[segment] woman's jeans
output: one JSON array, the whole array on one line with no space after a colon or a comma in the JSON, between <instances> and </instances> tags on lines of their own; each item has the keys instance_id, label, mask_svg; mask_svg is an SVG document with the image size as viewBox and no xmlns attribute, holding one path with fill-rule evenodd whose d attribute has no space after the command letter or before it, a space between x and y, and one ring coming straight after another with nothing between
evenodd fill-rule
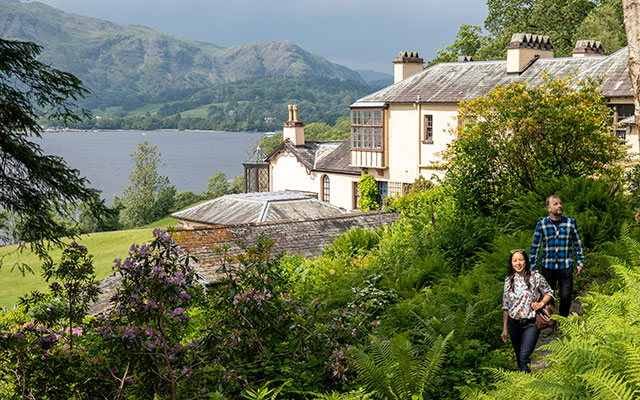
<instances>
[{"instance_id":1,"label":"woman's jeans","mask_svg":"<svg viewBox=\"0 0 640 400\"><path fill-rule=\"evenodd\" d=\"M508 320L508 330L515 353L519 370L526 372L531 372L529 367L530 357L534 350L539 336L539 331L535 324L535 318L524 320L517 320L510 318Z\"/></svg>"}]
</instances>

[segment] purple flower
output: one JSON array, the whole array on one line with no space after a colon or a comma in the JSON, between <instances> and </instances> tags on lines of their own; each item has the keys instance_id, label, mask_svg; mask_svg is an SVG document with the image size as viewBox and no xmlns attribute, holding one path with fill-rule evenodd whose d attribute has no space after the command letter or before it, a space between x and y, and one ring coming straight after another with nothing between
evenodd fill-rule
<instances>
[{"instance_id":1,"label":"purple flower","mask_svg":"<svg viewBox=\"0 0 640 400\"><path fill-rule=\"evenodd\" d=\"M187 300L189 300L191 297L192 296L185 292L183 292L180 294L180 298Z\"/></svg>"},{"instance_id":2,"label":"purple flower","mask_svg":"<svg viewBox=\"0 0 640 400\"><path fill-rule=\"evenodd\" d=\"M176 315L180 315L184 313L184 310L181 308L179 307L175 309L174 308L173 313Z\"/></svg>"},{"instance_id":3,"label":"purple flower","mask_svg":"<svg viewBox=\"0 0 640 400\"><path fill-rule=\"evenodd\" d=\"M24 339L26 338L24 334L20 332L18 332L12 335L14 336L11 336L15 339Z\"/></svg>"}]
</instances>

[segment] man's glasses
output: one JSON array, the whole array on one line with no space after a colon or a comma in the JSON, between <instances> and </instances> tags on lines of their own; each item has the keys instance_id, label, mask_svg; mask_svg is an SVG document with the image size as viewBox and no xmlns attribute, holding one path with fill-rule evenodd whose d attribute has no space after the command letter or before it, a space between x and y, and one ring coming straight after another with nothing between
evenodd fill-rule
<instances>
[{"instance_id":1,"label":"man's glasses","mask_svg":"<svg viewBox=\"0 0 640 400\"><path fill-rule=\"evenodd\" d=\"M525 250L521 248L517 249L513 249L509 252L512 254L516 253L517 252L524 252Z\"/></svg>"}]
</instances>

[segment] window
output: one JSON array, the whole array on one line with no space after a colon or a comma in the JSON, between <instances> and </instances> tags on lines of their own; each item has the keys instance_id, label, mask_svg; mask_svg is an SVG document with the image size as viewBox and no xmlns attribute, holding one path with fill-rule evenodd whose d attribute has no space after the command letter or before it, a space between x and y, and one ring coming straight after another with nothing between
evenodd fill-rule
<instances>
[{"instance_id":1,"label":"window","mask_svg":"<svg viewBox=\"0 0 640 400\"><path fill-rule=\"evenodd\" d=\"M402 183L400 182L388 182L388 192L389 196L400 196L403 194L402 189Z\"/></svg>"},{"instance_id":2,"label":"window","mask_svg":"<svg viewBox=\"0 0 640 400\"><path fill-rule=\"evenodd\" d=\"M357 181L355 182L353 182L352 187L353 197L352 195L353 203L353 209L358 209L359 193L359 186Z\"/></svg>"},{"instance_id":3,"label":"window","mask_svg":"<svg viewBox=\"0 0 640 400\"><path fill-rule=\"evenodd\" d=\"M608 106L612 109L613 115L613 122L616 123L624 119L634 115L635 108L633 104L611 104Z\"/></svg>"},{"instance_id":4,"label":"window","mask_svg":"<svg viewBox=\"0 0 640 400\"><path fill-rule=\"evenodd\" d=\"M378 193L376 199L376 201L380 207L383 205L383 198L388 196L388 182L384 181L377 181L377 187Z\"/></svg>"},{"instance_id":5,"label":"window","mask_svg":"<svg viewBox=\"0 0 640 400\"><path fill-rule=\"evenodd\" d=\"M431 115L425 115L424 118L424 137L423 142L426 143L433 143L433 116Z\"/></svg>"},{"instance_id":6,"label":"window","mask_svg":"<svg viewBox=\"0 0 640 400\"><path fill-rule=\"evenodd\" d=\"M326 202L330 202L330 179L328 175L323 175L321 180L322 182L322 201Z\"/></svg>"},{"instance_id":7,"label":"window","mask_svg":"<svg viewBox=\"0 0 640 400\"><path fill-rule=\"evenodd\" d=\"M382 109L353 109L351 112L351 132L352 148L371 150L382 150L383 118L383 113Z\"/></svg>"},{"instance_id":8,"label":"window","mask_svg":"<svg viewBox=\"0 0 640 400\"><path fill-rule=\"evenodd\" d=\"M616 132L617 136L621 139L624 140L626 140L626 129L617 129Z\"/></svg>"}]
</instances>

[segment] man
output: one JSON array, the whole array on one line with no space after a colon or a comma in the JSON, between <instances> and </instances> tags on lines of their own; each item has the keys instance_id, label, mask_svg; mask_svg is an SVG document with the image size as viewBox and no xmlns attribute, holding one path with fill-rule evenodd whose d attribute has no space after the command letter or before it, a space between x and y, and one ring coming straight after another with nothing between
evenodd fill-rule
<instances>
[{"instance_id":1,"label":"man","mask_svg":"<svg viewBox=\"0 0 640 400\"><path fill-rule=\"evenodd\" d=\"M533 269L537 269L537 262L541 244L544 246L540 271L554 292L559 285L559 298L560 302L559 311L560 315L567 317L569 313L572 299L573 281L573 251L575 251L577 262L576 272L579 276L583 269L584 257L583 248L575 219L564 216L560 197L554 194L546 198L546 206L550 215L537 223L530 254L530 263Z\"/></svg>"}]
</instances>

